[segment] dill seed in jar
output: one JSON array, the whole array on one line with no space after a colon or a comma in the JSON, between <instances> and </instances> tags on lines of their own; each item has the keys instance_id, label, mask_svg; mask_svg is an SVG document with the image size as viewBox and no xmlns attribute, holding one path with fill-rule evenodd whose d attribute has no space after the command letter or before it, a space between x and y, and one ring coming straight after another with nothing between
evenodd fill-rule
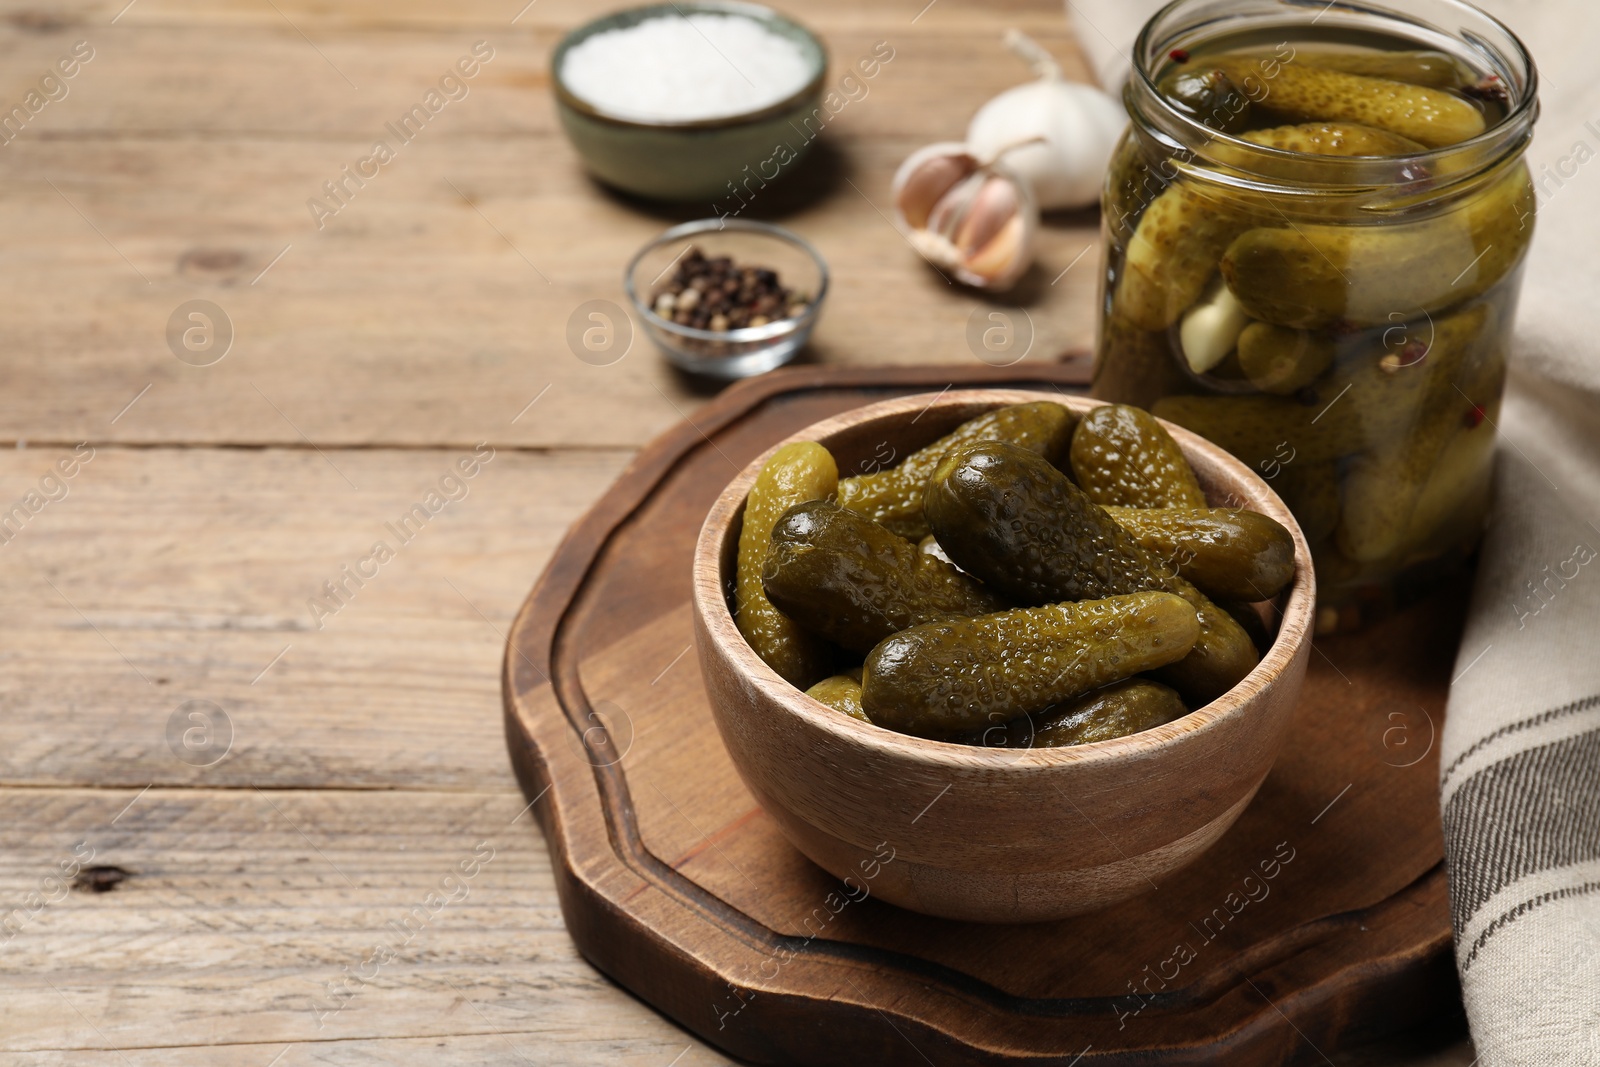
<instances>
[{"instance_id":1,"label":"dill seed in jar","mask_svg":"<svg viewBox=\"0 0 1600 1067\"><path fill-rule=\"evenodd\" d=\"M599 32L572 47L565 55L559 74L569 90L576 96L607 115L644 122L686 122L738 115L771 106L800 91L813 75L800 45L745 15L698 14L653 17L631 26Z\"/></svg>"}]
</instances>

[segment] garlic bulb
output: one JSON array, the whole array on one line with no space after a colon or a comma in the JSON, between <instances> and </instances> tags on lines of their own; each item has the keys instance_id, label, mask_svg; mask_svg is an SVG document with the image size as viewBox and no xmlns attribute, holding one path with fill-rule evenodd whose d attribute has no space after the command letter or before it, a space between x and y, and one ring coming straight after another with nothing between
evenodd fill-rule
<instances>
[{"instance_id":1,"label":"garlic bulb","mask_svg":"<svg viewBox=\"0 0 1600 1067\"><path fill-rule=\"evenodd\" d=\"M901 165L894 178L892 193L898 225L918 253L968 286L1001 291L1014 283L1032 262L1034 241L1038 226L1038 209L1028 184L1006 166L977 155L960 143L937 143L916 151Z\"/></svg>"},{"instance_id":2,"label":"garlic bulb","mask_svg":"<svg viewBox=\"0 0 1600 1067\"><path fill-rule=\"evenodd\" d=\"M1121 103L1096 87L1063 80L1059 66L1041 46L1017 30L1009 30L1004 40L1008 46L1031 64L1039 79L1004 92L981 107L970 122L966 141L980 158L996 158L1005 150L1005 163L1029 182L1040 207L1045 210L1080 208L1097 202L1113 149L1128 119Z\"/></svg>"}]
</instances>

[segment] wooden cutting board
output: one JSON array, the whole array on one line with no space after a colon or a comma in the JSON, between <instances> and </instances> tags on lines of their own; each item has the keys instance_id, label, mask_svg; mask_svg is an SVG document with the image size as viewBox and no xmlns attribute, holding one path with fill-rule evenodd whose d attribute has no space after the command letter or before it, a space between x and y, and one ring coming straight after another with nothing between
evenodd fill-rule
<instances>
[{"instance_id":1,"label":"wooden cutting board","mask_svg":"<svg viewBox=\"0 0 1600 1067\"><path fill-rule=\"evenodd\" d=\"M602 971L705 1040L751 1062L797 1064L1320 1064L1337 1049L1461 1009L1453 969L1436 786L1436 745L1465 601L1458 591L1422 605L1363 634L1319 640L1291 738L1255 801L1214 848L1140 897L1104 912L1041 925L987 926L925 918L870 898L856 901L790 846L740 782L714 729L693 650L689 606L691 548L709 504L738 470L773 442L829 415L892 395L978 385L1081 390L1087 367L1077 362L998 368L792 368L734 387L645 449L563 542L512 626L504 669L507 738L513 762L549 843L565 918L577 946Z\"/></svg>"}]
</instances>

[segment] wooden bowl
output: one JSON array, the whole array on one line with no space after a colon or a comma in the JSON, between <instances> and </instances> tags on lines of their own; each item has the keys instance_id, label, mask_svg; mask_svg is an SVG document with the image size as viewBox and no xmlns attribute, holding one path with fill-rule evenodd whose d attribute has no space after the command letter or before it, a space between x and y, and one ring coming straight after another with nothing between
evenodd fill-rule
<instances>
[{"instance_id":1,"label":"wooden bowl","mask_svg":"<svg viewBox=\"0 0 1600 1067\"><path fill-rule=\"evenodd\" d=\"M1294 582L1271 607L1280 621L1275 641L1256 668L1233 690L1181 719L1139 734L1081 746L1027 750L985 749L903 735L844 716L786 683L753 652L735 627L729 603L745 496L774 445L730 483L710 510L697 542L693 564L695 635L701 667L718 730L745 784L797 848L843 882L846 894L870 893L914 911L969 921L1017 922L1053 919L1098 909L1148 890L1213 844L1252 800L1284 741L1310 656L1315 590L1309 549L1290 512L1266 484L1239 461L1193 433L1168 424L1214 506L1244 506L1278 520L1294 537L1297 566ZM971 390L903 397L860 408L814 425L788 440L816 440L831 449L845 475L923 447L967 419L999 406L1039 400L1059 402L1080 415L1100 402L1062 394L1006 390Z\"/></svg>"}]
</instances>

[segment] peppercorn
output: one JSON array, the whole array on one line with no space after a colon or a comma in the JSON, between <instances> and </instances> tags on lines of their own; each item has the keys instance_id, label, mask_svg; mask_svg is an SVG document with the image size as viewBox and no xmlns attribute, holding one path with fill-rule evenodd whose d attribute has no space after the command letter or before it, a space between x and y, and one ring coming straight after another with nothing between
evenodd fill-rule
<instances>
[{"instance_id":1,"label":"peppercorn","mask_svg":"<svg viewBox=\"0 0 1600 1067\"><path fill-rule=\"evenodd\" d=\"M651 295L649 304L655 313L680 325L719 332L764 325L778 319L798 317L808 309L809 298L784 287L777 272L768 268L735 264L729 256L706 257L700 248L692 245L681 257L671 278Z\"/></svg>"}]
</instances>

